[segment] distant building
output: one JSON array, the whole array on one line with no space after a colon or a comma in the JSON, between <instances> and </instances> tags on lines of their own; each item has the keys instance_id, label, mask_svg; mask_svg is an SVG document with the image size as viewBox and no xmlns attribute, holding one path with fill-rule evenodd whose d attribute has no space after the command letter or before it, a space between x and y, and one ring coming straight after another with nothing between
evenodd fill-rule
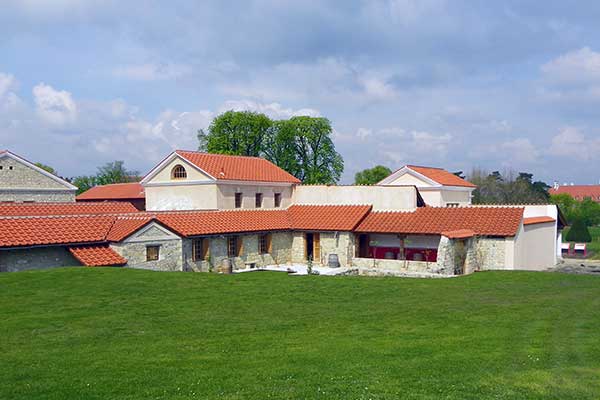
<instances>
[{"instance_id":1,"label":"distant building","mask_svg":"<svg viewBox=\"0 0 600 400\"><path fill-rule=\"evenodd\" d=\"M476 185L461 178L445 170L440 168L407 165L397 170L376 185L381 186L414 185L418 190L423 199L427 205L439 207L465 206L471 204L472 192L476 189Z\"/></svg>"},{"instance_id":2,"label":"distant building","mask_svg":"<svg viewBox=\"0 0 600 400\"><path fill-rule=\"evenodd\" d=\"M563 193L571 195L575 199L580 201L586 198L590 199L597 202L600 202L600 185L560 185L556 184L548 191L552 195L561 194Z\"/></svg>"},{"instance_id":3,"label":"distant building","mask_svg":"<svg viewBox=\"0 0 600 400\"><path fill-rule=\"evenodd\" d=\"M7 150L0 150L0 202L74 202L77 188L63 179L55 175L50 173L19 156Z\"/></svg>"},{"instance_id":4,"label":"distant building","mask_svg":"<svg viewBox=\"0 0 600 400\"><path fill-rule=\"evenodd\" d=\"M96 186L82 193L76 197L76 202L92 202L107 201L128 202L134 205L137 209L141 211L145 210L145 194L143 186L137 182L131 183L122 183Z\"/></svg>"}]
</instances>

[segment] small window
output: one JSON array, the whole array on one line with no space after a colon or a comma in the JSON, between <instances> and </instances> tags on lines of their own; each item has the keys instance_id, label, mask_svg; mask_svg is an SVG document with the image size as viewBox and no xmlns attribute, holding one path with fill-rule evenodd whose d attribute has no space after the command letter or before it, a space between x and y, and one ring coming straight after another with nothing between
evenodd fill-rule
<instances>
[{"instance_id":1,"label":"small window","mask_svg":"<svg viewBox=\"0 0 600 400\"><path fill-rule=\"evenodd\" d=\"M182 165L176 165L172 170L171 174L171 178L174 179L183 179L187 178L187 173L185 169Z\"/></svg>"},{"instance_id":2,"label":"small window","mask_svg":"<svg viewBox=\"0 0 600 400\"><path fill-rule=\"evenodd\" d=\"M240 208L242 207L242 203L243 195L241 192L236 192L235 195L235 208Z\"/></svg>"},{"instance_id":3,"label":"small window","mask_svg":"<svg viewBox=\"0 0 600 400\"><path fill-rule=\"evenodd\" d=\"M259 254L266 254L271 252L271 235L269 234L264 234L259 236Z\"/></svg>"},{"instance_id":4,"label":"small window","mask_svg":"<svg viewBox=\"0 0 600 400\"><path fill-rule=\"evenodd\" d=\"M155 261L159 260L159 252L160 246L147 246L146 249L146 260L149 261Z\"/></svg>"},{"instance_id":5,"label":"small window","mask_svg":"<svg viewBox=\"0 0 600 400\"><path fill-rule=\"evenodd\" d=\"M0 170L4 169L2 168L4 167L0 165Z\"/></svg>"},{"instance_id":6,"label":"small window","mask_svg":"<svg viewBox=\"0 0 600 400\"><path fill-rule=\"evenodd\" d=\"M447 203L446 206L449 207L458 207L459 205L459 203Z\"/></svg>"},{"instance_id":7,"label":"small window","mask_svg":"<svg viewBox=\"0 0 600 400\"><path fill-rule=\"evenodd\" d=\"M281 205L281 193L275 193L274 196L274 206L275 208L279 208Z\"/></svg>"},{"instance_id":8,"label":"small window","mask_svg":"<svg viewBox=\"0 0 600 400\"><path fill-rule=\"evenodd\" d=\"M9 170L13 170L13 166L9 166Z\"/></svg>"},{"instance_id":9,"label":"small window","mask_svg":"<svg viewBox=\"0 0 600 400\"><path fill-rule=\"evenodd\" d=\"M228 237L227 248L228 253L228 257L237 257L241 256L242 252L242 239L236 236L230 236L232 237Z\"/></svg>"},{"instance_id":10,"label":"small window","mask_svg":"<svg viewBox=\"0 0 600 400\"><path fill-rule=\"evenodd\" d=\"M261 208L262 206L263 198L263 194L261 193L256 193L255 198L255 207L257 208Z\"/></svg>"},{"instance_id":11,"label":"small window","mask_svg":"<svg viewBox=\"0 0 600 400\"><path fill-rule=\"evenodd\" d=\"M194 239L192 243L192 257L193 261L201 261L208 260L209 256L209 243L207 238L202 238L198 239Z\"/></svg>"}]
</instances>

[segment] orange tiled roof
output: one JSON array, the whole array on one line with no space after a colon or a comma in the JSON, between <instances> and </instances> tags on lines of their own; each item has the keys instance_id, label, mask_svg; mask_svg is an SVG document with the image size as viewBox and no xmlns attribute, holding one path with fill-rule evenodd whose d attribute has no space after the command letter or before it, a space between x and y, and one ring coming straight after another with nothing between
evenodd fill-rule
<instances>
[{"instance_id":1,"label":"orange tiled roof","mask_svg":"<svg viewBox=\"0 0 600 400\"><path fill-rule=\"evenodd\" d=\"M145 199L144 187L138 182L126 183L103 185L93 187L77 196L75 200L99 200L122 199Z\"/></svg>"},{"instance_id":2,"label":"orange tiled roof","mask_svg":"<svg viewBox=\"0 0 600 400\"><path fill-rule=\"evenodd\" d=\"M28 217L0 218L0 247L10 247L40 245L84 243L100 242L104 241L116 217L107 215L87 216L77 215L79 216L62 216Z\"/></svg>"},{"instance_id":3,"label":"orange tiled roof","mask_svg":"<svg viewBox=\"0 0 600 400\"><path fill-rule=\"evenodd\" d=\"M176 150L176 153L188 161L211 175L218 180L231 180L292 183L300 183L300 180L290 174L264 158L213 154L191 151Z\"/></svg>"},{"instance_id":4,"label":"orange tiled roof","mask_svg":"<svg viewBox=\"0 0 600 400\"><path fill-rule=\"evenodd\" d=\"M371 210L371 206L367 205L294 205L288 208L292 230L315 230L338 231L351 231L356 227Z\"/></svg>"},{"instance_id":5,"label":"orange tiled roof","mask_svg":"<svg viewBox=\"0 0 600 400\"><path fill-rule=\"evenodd\" d=\"M156 214L156 219L167 227L184 236L193 236L211 234L219 234L249 232L256 232L274 230L289 230L289 224L288 214L286 210L225 210L221 211L182 212L164 213L160 213Z\"/></svg>"},{"instance_id":6,"label":"orange tiled roof","mask_svg":"<svg viewBox=\"0 0 600 400\"><path fill-rule=\"evenodd\" d=\"M574 198L578 200L582 200L586 198L589 198L595 201L600 201L600 185L574 185L570 186L566 185L567 186L559 186L558 189L553 188L549 189L549 193L554 195L557 194L565 193L570 195Z\"/></svg>"},{"instance_id":7,"label":"orange tiled roof","mask_svg":"<svg viewBox=\"0 0 600 400\"><path fill-rule=\"evenodd\" d=\"M523 220L523 224L525 225L529 225L543 223L548 223L557 221L553 218L548 216L541 216L539 217L534 217L524 218Z\"/></svg>"},{"instance_id":8,"label":"orange tiled roof","mask_svg":"<svg viewBox=\"0 0 600 400\"><path fill-rule=\"evenodd\" d=\"M122 257L107 245L90 245L88 246L78 246L68 247L71 254L85 266L108 266L123 265L127 263L127 260Z\"/></svg>"},{"instance_id":9,"label":"orange tiled roof","mask_svg":"<svg viewBox=\"0 0 600 400\"><path fill-rule=\"evenodd\" d=\"M444 236L451 239L463 239L470 238L474 236L475 236L475 232L469 229L462 229L458 230L450 231L445 231L441 233Z\"/></svg>"},{"instance_id":10,"label":"orange tiled roof","mask_svg":"<svg viewBox=\"0 0 600 400\"><path fill-rule=\"evenodd\" d=\"M355 230L360 232L379 233L430 234L440 234L444 232L468 229L478 235L499 236L512 236L516 235L522 220L524 208L518 207L461 207L457 208L425 207L412 212L371 212Z\"/></svg>"},{"instance_id":11,"label":"orange tiled roof","mask_svg":"<svg viewBox=\"0 0 600 400\"><path fill-rule=\"evenodd\" d=\"M477 186L443 169L439 168L416 166L408 165L407 167L414 171L419 173L436 182L442 185L449 186L471 187L474 188Z\"/></svg>"},{"instance_id":12,"label":"orange tiled roof","mask_svg":"<svg viewBox=\"0 0 600 400\"><path fill-rule=\"evenodd\" d=\"M121 241L148 223L153 220L153 216L146 213L139 213L142 215L137 215L133 214L129 215L119 216L115 219L113 225L107 235L106 241L117 242Z\"/></svg>"},{"instance_id":13,"label":"orange tiled roof","mask_svg":"<svg viewBox=\"0 0 600 400\"><path fill-rule=\"evenodd\" d=\"M9 216L40 216L63 215L85 215L119 213L131 213L139 211L131 204L123 202L88 202L84 203L66 202L60 203L0 203L0 217Z\"/></svg>"}]
</instances>

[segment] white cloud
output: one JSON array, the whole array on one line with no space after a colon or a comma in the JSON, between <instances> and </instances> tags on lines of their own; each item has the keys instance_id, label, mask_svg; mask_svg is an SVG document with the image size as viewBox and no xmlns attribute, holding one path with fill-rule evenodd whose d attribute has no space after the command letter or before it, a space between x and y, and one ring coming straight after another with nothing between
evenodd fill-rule
<instances>
[{"instance_id":1,"label":"white cloud","mask_svg":"<svg viewBox=\"0 0 600 400\"><path fill-rule=\"evenodd\" d=\"M36 106L36 112L40 118L49 123L56 125L63 125L74 122L77 117L77 106L70 93L66 91L59 91L44 83L40 83L33 88L34 99Z\"/></svg>"},{"instance_id":2,"label":"white cloud","mask_svg":"<svg viewBox=\"0 0 600 400\"><path fill-rule=\"evenodd\" d=\"M0 72L0 99L1 99L11 91L15 89L16 83L15 77L9 74L5 74Z\"/></svg>"},{"instance_id":3,"label":"white cloud","mask_svg":"<svg viewBox=\"0 0 600 400\"><path fill-rule=\"evenodd\" d=\"M588 160L597 158L600 153L600 138L595 137L591 138L588 137L577 128L573 127L565 127L558 134L553 137L549 148L548 153L555 156L566 157L573 157L578 160Z\"/></svg>"},{"instance_id":4,"label":"white cloud","mask_svg":"<svg viewBox=\"0 0 600 400\"><path fill-rule=\"evenodd\" d=\"M505 158L504 165L511 165L514 163L521 165L534 163L538 161L540 154L539 149L527 138L518 138L513 140L504 142L500 145L501 153Z\"/></svg>"},{"instance_id":5,"label":"white cloud","mask_svg":"<svg viewBox=\"0 0 600 400\"><path fill-rule=\"evenodd\" d=\"M191 66L181 64L165 63L147 63L143 64L127 65L114 68L112 72L114 76L127 79L145 81L152 81L176 79L189 74L192 72Z\"/></svg>"},{"instance_id":6,"label":"white cloud","mask_svg":"<svg viewBox=\"0 0 600 400\"><path fill-rule=\"evenodd\" d=\"M231 110L238 111L250 111L262 113L274 119L287 119L296 116L308 116L317 117L321 116L320 112L317 110L309 108L304 108L295 110L290 108L286 108L278 103L271 103L265 104L249 100L228 100L219 108L218 112L221 113Z\"/></svg>"},{"instance_id":7,"label":"white cloud","mask_svg":"<svg viewBox=\"0 0 600 400\"><path fill-rule=\"evenodd\" d=\"M360 78L360 82L364 90L365 95L372 100L391 100L397 97L398 95L397 91L389 84L383 79L378 77L364 77Z\"/></svg>"},{"instance_id":8,"label":"white cloud","mask_svg":"<svg viewBox=\"0 0 600 400\"><path fill-rule=\"evenodd\" d=\"M586 47L566 53L543 65L541 68L546 78L556 83L569 84L587 84L591 82L600 83L600 53L594 51L587 47Z\"/></svg>"}]
</instances>

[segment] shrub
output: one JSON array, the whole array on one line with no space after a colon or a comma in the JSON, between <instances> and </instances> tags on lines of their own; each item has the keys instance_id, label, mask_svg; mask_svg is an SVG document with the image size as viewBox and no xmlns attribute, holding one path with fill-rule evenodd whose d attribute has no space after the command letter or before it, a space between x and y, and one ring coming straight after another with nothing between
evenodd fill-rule
<instances>
[{"instance_id":1,"label":"shrub","mask_svg":"<svg viewBox=\"0 0 600 400\"><path fill-rule=\"evenodd\" d=\"M592 239L589 231L587 227L582 219L576 219L573 223L569 231L566 236L566 240L569 242L591 242Z\"/></svg>"}]
</instances>

